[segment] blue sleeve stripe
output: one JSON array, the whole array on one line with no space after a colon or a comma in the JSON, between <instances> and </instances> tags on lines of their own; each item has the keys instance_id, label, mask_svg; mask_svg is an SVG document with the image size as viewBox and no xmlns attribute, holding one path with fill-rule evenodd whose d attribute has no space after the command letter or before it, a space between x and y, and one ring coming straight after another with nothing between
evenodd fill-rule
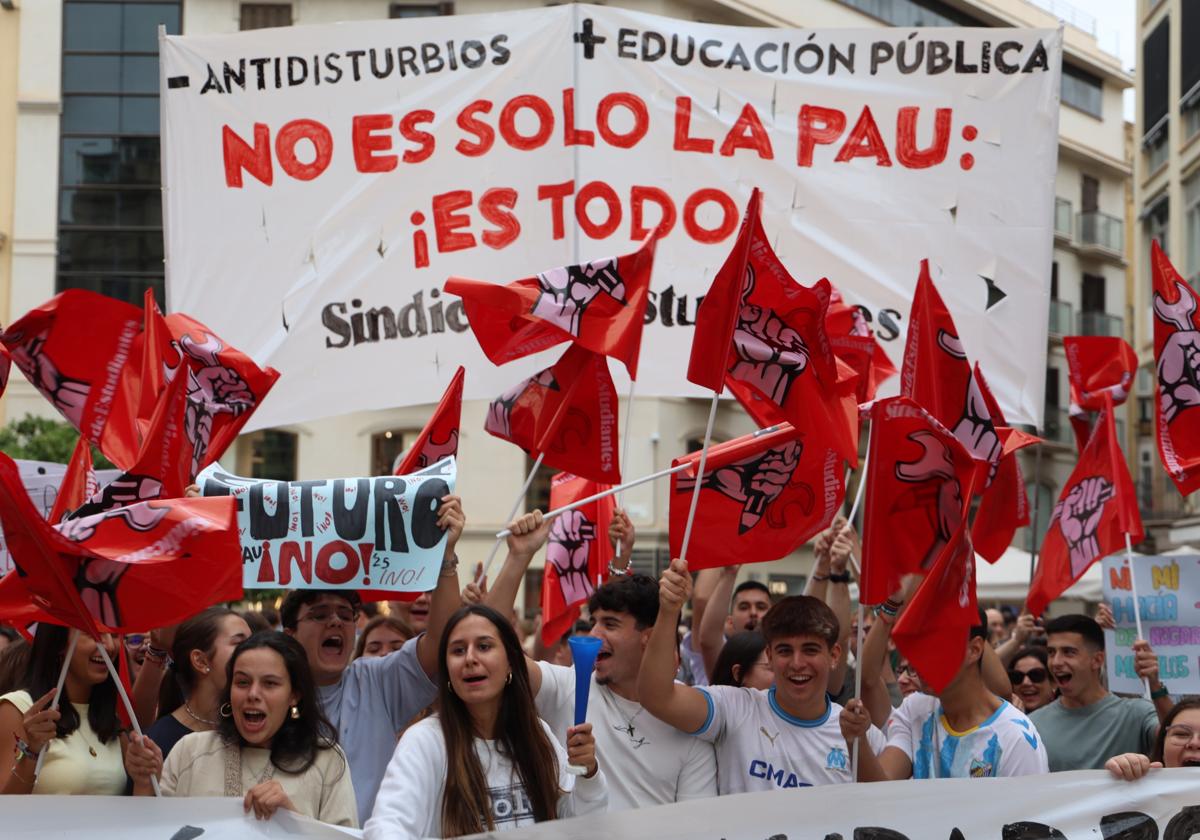
<instances>
[{"instance_id":1,"label":"blue sleeve stripe","mask_svg":"<svg viewBox=\"0 0 1200 840\"><path fill-rule=\"evenodd\" d=\"M702 688L695 689L705 698L707 705L707 714L704 723L696 730L690 733L692 735L700 735L706 733L714 720L715 710L714 702L710 694Z\"/></svg>"}]
</instances>

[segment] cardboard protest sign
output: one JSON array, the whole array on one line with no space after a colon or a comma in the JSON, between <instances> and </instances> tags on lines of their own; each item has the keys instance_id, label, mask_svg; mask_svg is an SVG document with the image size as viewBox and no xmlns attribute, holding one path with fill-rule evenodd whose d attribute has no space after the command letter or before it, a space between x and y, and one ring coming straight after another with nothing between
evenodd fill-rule
<instances>
[{"instance_id":1,"label":"cardboard protest sign","mask_svg":"<svg viewBox=\"0 0 1200 840\"><path fill-rule=\"evenodd\" d=\"M247 430L351 411L435 402L444 385L438 369L461 363L473 371L464 398L488 398L549 363L534 355L501 374L485 365L460 301L441 290L452 274L506 283L555 266L577 265L632 252L652 232L659 234L638 377L641 396L699 396L677 368L690 345L697 304L733 241L751 189L761 187L766 238L799 282L809 285L826 276L861 313L894 360L899 358L919 261L926 256L971 359L982 362L1006 418L1032 424L1042 417L1047 324L1027 313L1045 311L1049 299L1062 31L1009 28L798 29L709 25L602 6L564 5L500 13L400 20L366 20L221 34L165 36L160 45L167 292L171 310L190 312L257 360L285 373ZM401 353L405 377L379 377Z\"/></svg>"},{"instance_id":2,"label":"cardboard protest sign","mask_svg":"<svg viewBox=\"0 0 1200 840\"><path fill-rule=\"evenodd\" d=\"M203 495L232 495L237 501L237 522L242 547L244 588L367 589L398 592L427 591L435 587L443 557L445 534L437 525L437 513L442 498L455 490L456 461L449 457L411 475L297 481L289 482L244 478L228 474L213 464L196 477Z\"/></svg>"},{"instance_id":3,"label":"cardboard protest sign","mask_svg":"<svg viewBox=\"0 0 1200 840\"><path fill-rule=\"evenodd\" d=\"M1124 553L1102 559L1103 597L1111 608L1117 626L1115 630L1105 630L1108 686L1111 691L1141 696L1144 692L1143 681L1136 675L1132 646L1137 637L1132 575L1136 574L1138 602L1143 632L1159 659L1159 677L1173 696L1200 694L1200 555L1158 556L1135 555L1133 571Z\"/></svg>"}]
</instances>

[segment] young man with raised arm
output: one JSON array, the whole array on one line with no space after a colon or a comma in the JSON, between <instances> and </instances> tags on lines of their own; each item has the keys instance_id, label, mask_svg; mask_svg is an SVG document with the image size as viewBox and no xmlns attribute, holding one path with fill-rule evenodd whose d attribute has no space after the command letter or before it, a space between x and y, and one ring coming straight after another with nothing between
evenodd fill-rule
<instances>
[{"instance_id":1,"label":"young man with raised arm","mask_svg":"<svg viewBox=\"0 0 1200 840\"><path fill-rule=\"evenodd\" d=\"M842 708L830 700L826 692L829 671L841 655L838 621L826 603L808 595L784 598L767 612L761 624L776 685L768 690L726 686L699 688L686 686L673 681L675 640L673 632L680 610L690 596L691 579L685 564L675 559L661 577L658 615L641 668L638 687L644 708L660 720L716 746L721 795L853 781L851 761L837 721ZM868 727L866 751L883 749L885 739L879 729Z\"/></svg>"},{"instance_id":2,"label":"young man with raised arm","mask_svg":"<svg viewBox=\"0 0 1200 840\"><path fill-rule=\"evenodd\" d=\"M637 682L643 655L659 613L658 588L651 577L630 573L624 551L612 567L610 580L592 593L587 606L594 623L590 634L602 642L590 683L587 719L593 726L597 759L608 779L610 812L708 797L716 794L716 763L712 748L657 720L641 705ZM547 540L549 524L537 510L513 522L508 543L509 555L484 601L500 611L510 610L530 560ZM528 659L529 676L539 715L565 745L568 729L574 724L575 669ZM667 631L674 637L676 625L673 621ZM672 675L678 665L672 653Z\"/></svg>"}]
</instances>

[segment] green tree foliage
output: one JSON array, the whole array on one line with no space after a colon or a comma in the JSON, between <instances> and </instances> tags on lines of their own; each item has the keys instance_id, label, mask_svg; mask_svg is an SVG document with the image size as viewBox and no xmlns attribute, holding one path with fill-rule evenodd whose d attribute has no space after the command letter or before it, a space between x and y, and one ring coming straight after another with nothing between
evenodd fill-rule
<instances>
[{"instance_id":1,"label":"green tree foliage","mask_svg":"<svg viewBox=\"0 0 1200 840\"><path fill-rule=\"evenodd\" d=\"M0 450L12 458L68 463L71 457L79 436L75 429L65 422L27 414L23 418L9 423L0 429ZM94 447L92 454L94 465L97 469L110 469L115 466Z\"/></svg>"}]
</instances>

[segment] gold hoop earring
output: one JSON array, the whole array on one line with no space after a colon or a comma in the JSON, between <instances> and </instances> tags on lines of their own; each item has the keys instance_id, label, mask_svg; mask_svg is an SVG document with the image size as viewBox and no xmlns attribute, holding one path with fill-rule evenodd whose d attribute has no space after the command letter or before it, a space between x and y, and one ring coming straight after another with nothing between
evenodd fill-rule
<instances>
[{"instance_id":1,"label":"gold hoop earring","mask_svg":"<svg viewBox=\"0 0 1200 840\"><path fill-rule=\"evenodd\" d=\"M290 718L293 720L298 720L300 717L300 713L297 705L292 705L290 712Z\"/></svg>"},{"instance_id":2,"label":"gold hoop earring","mask_svg":"<svg viewBox=\"0 0 1200 840\"><path fill-rule=\"evenodd\" d=\"M232 708L230 703L223 703L219 708L219 716L226 718L230 718L232 715Z\"/></svg>"}]
</instances>

